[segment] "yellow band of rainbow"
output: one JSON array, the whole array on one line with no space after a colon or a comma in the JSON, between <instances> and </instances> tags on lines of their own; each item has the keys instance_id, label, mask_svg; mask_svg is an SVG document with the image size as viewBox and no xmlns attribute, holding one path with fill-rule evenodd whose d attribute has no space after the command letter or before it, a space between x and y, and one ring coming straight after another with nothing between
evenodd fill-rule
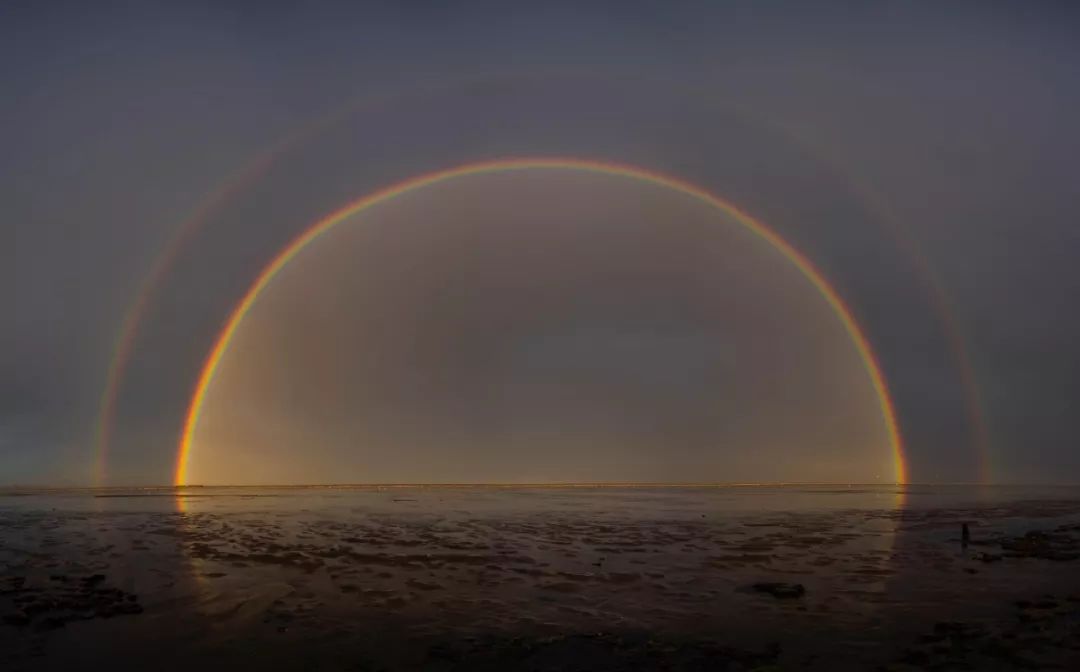
<instances>
[{"instance_id":1,"label":"yellow band of rainbow","mask_svg":"<svg viewBox=\"0 0 1080 672\"><path fill-rule=\"evenodd\" d=\"M390 186L351 203L320 220L294 239L265 267L229 316L202 368L188 408L179 444L174 483L178 486L186 485L188 464L191 455L193 438L207 391L240 323L276 274L310 243L336 225L368 208L398 197L410 191L456 178L495 172L534 169L577 170L635 179L666 187L695 198L723 212L774 247L799 269L831 307L856 347L878 398L881 414L886 426L893 456L896 483L907 483L907 471L894 406L879 365L870 345L848 307L816 267L803 255L772 230L731 204L718 198L702 188L679 179L633 166L572 158L541 157L501 159L468 164L419 176Z\"/></svg>"}]
</instances>

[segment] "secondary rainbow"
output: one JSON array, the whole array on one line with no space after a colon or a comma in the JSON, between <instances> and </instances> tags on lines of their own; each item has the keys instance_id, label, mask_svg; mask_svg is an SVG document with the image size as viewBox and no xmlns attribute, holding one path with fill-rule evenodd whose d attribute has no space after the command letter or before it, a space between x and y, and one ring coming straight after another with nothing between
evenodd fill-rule
<instances>
[{"instance_id":1,"label":"secondary rainbow","mask_svg":"<svg viewBox=\"0 0 1080 672\"><path fill-rule=\"evenodd\" d=\"M849 308L813 263L772 230L735 206L722 200L700 187L680 179L630 165L561 157L503 159L467 164L423 175L392 185L349 204L315 223L286 246L262 271L227 319L204 363L192 395L179 443L174 482L178 486L187 485L187 472L193 440L206 394L218 367L243 319L278 272L308 245L336 225L368 208L385 202L417 189L457 178L496 172L547 169L576 170L629 178L663 186L695 198L727 214L776 249L798 268L831 307L847 332L858 352L878 398L881 415L886 427L893 457L895 478L898 483L907 483L907 473L902 440L897 423L895 409L878 362L868 341Z\"/></svg>"}]
</instances>

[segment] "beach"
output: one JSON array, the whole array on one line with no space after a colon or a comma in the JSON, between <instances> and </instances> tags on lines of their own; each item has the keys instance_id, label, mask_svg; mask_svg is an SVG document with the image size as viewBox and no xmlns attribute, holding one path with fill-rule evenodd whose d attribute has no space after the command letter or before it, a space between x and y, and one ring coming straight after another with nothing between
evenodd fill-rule
<instances>
[{"instance_id":1,"label":"beach","mask_svg":"<svg viewBox=\"0 0 1080 672\"><path fill-rule=\"evenodd\" d=\"M1080 669L1080 488L953 486L374 486L70 490L8 489L0 492L0 663L4 670L47 670L89 665L120 669L246 666L257 669L395 670L774 669Z\"/></svg>"}]
</instances>

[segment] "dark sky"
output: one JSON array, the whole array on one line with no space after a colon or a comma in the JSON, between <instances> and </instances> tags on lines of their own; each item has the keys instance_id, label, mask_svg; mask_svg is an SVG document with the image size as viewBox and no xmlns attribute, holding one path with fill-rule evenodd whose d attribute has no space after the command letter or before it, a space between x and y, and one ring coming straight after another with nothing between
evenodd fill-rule
<instances>
[{"instance_id":1,"label":"dark sky","mask_svg":"<svg viewBox=\"0 0 1080 672\"><path fill-rule=\"evenodd\" d=\"M202 213L149 302L120 390L105 483L168 483L183 415L202 361L229 310L276 251L319 217L384 185L449 166L505 156L566 155L638 165L696 182L765 221L819 266L852 307L876 350L895 399L915 481L1079 482L1080 317L1080 236L1076 224L1080 96L1080 16L1066 2L792 2L432 3L11 2L0 4L0 202L6 317L0 335L0 483L84 484L95 481L99 408L120 322L169 241L197 213ZM335 361L371 374L353 340L373 305L390 305L404 316L382 340L386 348L422 332L440 343L376 368L376 381L450 370L424 398L369 381L348 387L349 411L328 412L331 387L306 384L298 405L320 409L320 432L303 438L338 455L377 432L365 456L394 453L400 480L440 480L433 455L417 448L415 473L399 455L413 445L435 452L443 431L454 453L446 472L458 481L526 434L533 454L550 435L602 436L588 470L571 449L521 479L601 477L605 463L640 466L611 473L668 480L777 479L793 474L767 465L788 456L826 481L831 462L801 446L762 461L759 447L718 431L764 408L783 422L828 415L806 400L755 404L755 383L796 391L804 379L766 366L752 370L716 333L753 343L748 318L779 276L763 270L739 292L718 293L715 313L694 312L703 287L717 284L682 234L653 240L670 210L638 211L618 241L602 241L600 215L560 222L589 239L578 261L482 272L514 246L499 237L546 227L501 211L476 229L437 225L446 207L415 216L428 225L403 236L401 261L335 266L312 259L265 317L274 344L297 330L299 288L361 287L370 304L334 304ZM223 384L218 417L258 397L256 385ZM272 357L276 372L305 371L319 345ZM424 290L469 270L468 301ZM385 412L380 423L341 433L375 396ZM712 389L717 361L742 365L743 377ZM342 235L341 245L361 260L374 253L359 234ZM508 288L537 293L560 307L532 310ZM678 267L663 278L626 272L660 260ZM625 208L633 195L585 199L590 208ZM805 373L830 361L807 351L798 370L820 382L834 379ZM282 432L264 458L281 466L290 444ZM411 294L391 281L403 267L416 269ZM736 400L709 416L700 399L713 395ZM517 393L491 400L492 375ZM416 264L415 254L440 252L441 266ZM610 260L610 271L600 283L591 255ZM353 465L342 480L364 481L365 469ZM490 478L513 478L514 459ZM531 240L538 251L569 241ZM782 344L765 324L760 342ZM725 269L734 252L707 267Z\"/></svg>"}]
</instances>

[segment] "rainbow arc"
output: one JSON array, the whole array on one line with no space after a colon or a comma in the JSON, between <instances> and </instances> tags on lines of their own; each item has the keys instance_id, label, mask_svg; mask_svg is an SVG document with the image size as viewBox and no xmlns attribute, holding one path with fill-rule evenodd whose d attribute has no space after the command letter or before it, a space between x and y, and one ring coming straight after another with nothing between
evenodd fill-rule
<instances>
[{"instance_id":1,"label":"rainbow arc","mask_svg":"<svg viewBox=\"0 0 1080 672\"><path fill-rule=\"evenodd\" d=\"M902 440L897 423L895 409L879 364L869 342L850 309L823 275L811 261L770 228L732 204L689 182L634 166L570 158L515 158L468 164L419 176L390 186L353 202L319 220L290 242L261 272L228 317L201 369L186 415L177 453L174 482L178 486L186 485L194 438L207 392L240 324L278 272L313 242L336 226L367 209L418 189L459 178L497 172L535 170L578 170L638 180L669 188L697 199L721 211L772 246L797 268L828 304L848 334L861 359L876 395L892 452L896 483L907 483L907 471Z\"/></svg>"}]
</instances>

